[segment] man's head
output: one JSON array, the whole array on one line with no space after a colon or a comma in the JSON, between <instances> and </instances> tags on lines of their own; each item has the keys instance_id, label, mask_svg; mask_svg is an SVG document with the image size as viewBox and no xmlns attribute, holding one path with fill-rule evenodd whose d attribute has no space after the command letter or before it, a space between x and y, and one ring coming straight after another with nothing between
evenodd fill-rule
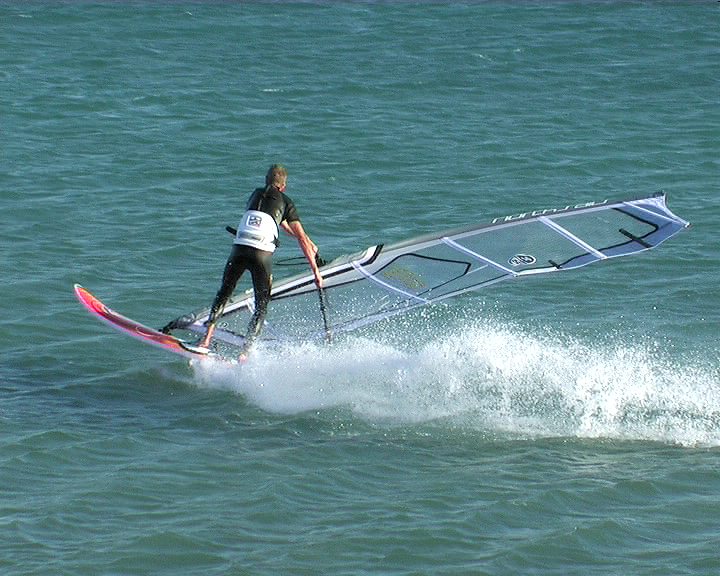
<instances>
[{"instance_id":1,"label":"man's head","mask_svg":"<svg viewBox=\"0 0 720 576\"><path fill-rule=\"evenodd\" d=\"M269 169L266 175L266 185L275 187L282 191L285 189L287 180L287 171L283 165L279 164L273 164Z\"/></svg>"}]
</instances>

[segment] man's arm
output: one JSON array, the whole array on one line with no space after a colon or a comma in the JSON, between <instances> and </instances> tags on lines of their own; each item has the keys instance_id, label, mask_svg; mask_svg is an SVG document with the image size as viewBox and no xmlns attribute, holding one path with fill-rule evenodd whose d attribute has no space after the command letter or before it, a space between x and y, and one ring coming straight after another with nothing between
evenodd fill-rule
<instances>
[{"instance_id":1,"label":"man's arm","mask_svg":"<svg viewBox=\"0 0 720 576\"><path fill-rule=\"evenodd\" d=\"M291 236L295 237L295 234L288 222L283 220L280 225L287 234Z\"/></svg>"},{"instance_id":2,"label":"man's arm","mask_svg":"<svg viewBox=\"0 0 720 576\"><path fill-rule=\"evenodd\" d=\"M300 221L296 220L288 223L284 220L281 224L282 228L291 236L295 237L301 249L309 263L315 278L315 282L319 289L323 287L323 280L318 268L315 257L318 251L317 247L310 239L305 232Z\"/></svg>"},{"instance_id":3,"label":"man's arm","mask_svg":"<svg viewBox=\"0 0 720 576\"><path fill-rule=\"evenodd\" d=\"M291 236L296 238L296 234L290 225L287 221L282 221L281 226L286 233ZM317 246L314 244L306 233L305 235L310 242L312 246L314 254L317 254L318 250ZM302 230L302 226L301 227Z\"/></svg>"}]
</instances>

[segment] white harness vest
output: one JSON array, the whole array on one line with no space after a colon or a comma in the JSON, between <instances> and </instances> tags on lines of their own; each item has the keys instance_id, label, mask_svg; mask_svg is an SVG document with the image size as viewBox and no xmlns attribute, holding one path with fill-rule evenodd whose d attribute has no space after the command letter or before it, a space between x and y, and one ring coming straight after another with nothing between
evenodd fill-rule
<instances>
[{"instance_id":1,"label":"white harness vest","mask_svg":"<svg viewBox=\"0 0 720 576\"><path fill-rule=\"evenodd\" d=\"M248 246L265 251L274 252L276 248L279 233L277 225L273 217L264 212L253 210L247 210L243 216L238 226L234 244L238 244Z\"/></svg>"}]
</instances>

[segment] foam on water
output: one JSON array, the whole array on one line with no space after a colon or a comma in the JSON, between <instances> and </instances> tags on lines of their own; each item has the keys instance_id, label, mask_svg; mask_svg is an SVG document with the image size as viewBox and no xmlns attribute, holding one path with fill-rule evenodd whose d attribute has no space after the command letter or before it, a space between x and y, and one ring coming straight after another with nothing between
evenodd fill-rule
<instances>
[{"instance_id":1,"label":"foam on water","mask_svg":"<svg viewBox=\"0 0 720 576\"><path fill-rule=\"evenodd\" d=\"M487 320L435 338L415 350L364 339L354 339L328 347L305 344L274 351L260 349L246 366L232 366L204 362L194 365L199 385L238 392L264 411L288 414L342 408L349 409L358 417L375 423L402 424L438 422L505 436L603 438L662 441L684 445L720 445L720 396L715 392L720 381L715 362L698 358L680 359L669 356L658 342L644 345L621 343L609 337L606 342L572 340L557 334L535 334L518 327L500 328Z\"/></svg>"}]
</instances>

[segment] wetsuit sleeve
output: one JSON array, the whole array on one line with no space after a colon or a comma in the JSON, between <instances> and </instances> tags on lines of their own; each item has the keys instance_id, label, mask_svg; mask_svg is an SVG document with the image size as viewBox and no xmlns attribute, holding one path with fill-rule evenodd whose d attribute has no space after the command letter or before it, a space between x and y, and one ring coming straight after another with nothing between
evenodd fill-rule
<instances>
[{"instance_id":1,"label":"wetsuit sleeve","mask_svg":"<svg viewBox=\"0 0 720 576\"><path fill-rule=\"evenodd\" d=\"M290 222L296 221L300 221L300 217L293 201L286 195L285 197L286 205L283 221Z\"/></svg>"}]
</instances>

